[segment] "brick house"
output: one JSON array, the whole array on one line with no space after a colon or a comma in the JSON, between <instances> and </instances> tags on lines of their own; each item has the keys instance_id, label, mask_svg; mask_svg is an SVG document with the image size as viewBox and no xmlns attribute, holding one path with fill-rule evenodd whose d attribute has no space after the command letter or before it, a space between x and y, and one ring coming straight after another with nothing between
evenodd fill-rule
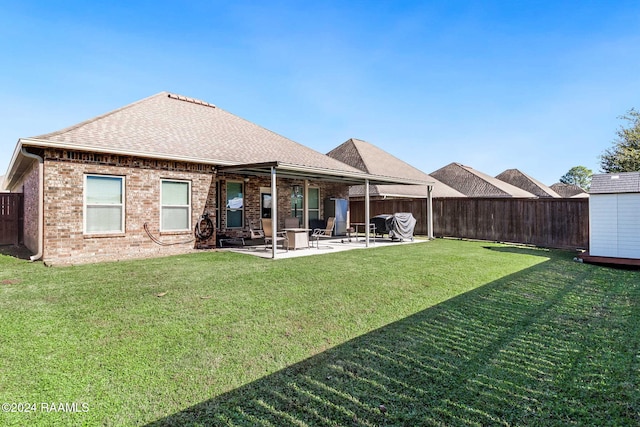
<instances>
[{"instance_id":1,"label":"brick house","mask_svg":"<svg viewBox=\"0 0 640 427\"><path fill-rule=\"evenodd\" d=\"M247 236L250 226L257 227L261 217L275 215L274 228L283 228L285 218L297 216L301 227L308 228L311 221L323 219L323 203L329 198L347 198L349 185L411 184L426 185L425 181L370 174L315 151L203 101L163 92L59 131L18 141L5 178L5 187L12 192L22 192L24 200L24 244L34 253L32 260L41 259L48 264L69 264L159 256L190 252L202 247L216 247L216 233L231 237ZM194 236L194 226L204 212L209 213L217 231L205 241Z\"/></svg>"}]
</instances>

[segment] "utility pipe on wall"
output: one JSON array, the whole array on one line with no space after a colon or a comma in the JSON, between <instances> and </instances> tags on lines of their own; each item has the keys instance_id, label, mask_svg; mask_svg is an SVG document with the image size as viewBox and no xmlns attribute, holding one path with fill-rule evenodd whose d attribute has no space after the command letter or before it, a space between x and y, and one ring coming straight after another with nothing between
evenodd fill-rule
<instances>
[{"instance_id":1,"label":"utility pipe on wall","mask_svg":"<svg viewBox=\"0 0 640 427\"><path fill-rule=\"evenodd\" d=\"M433 205L432 196L433 186L428 184L427 190L428 188L427 207L427 217L428 215L427 224L427 235L428 239L434 239L434 231L433 226L434 228L433 213Z\"/></svg>"},{"instance_id":2,"label":"utility pipe on wall","mask_svg":"<svg viewBox=\"0 0 640 427\"><path fill-rule=\"evenodd\" d=\"M38 244L37 253L29 257L31 262L38 260L43 257L44 225L44 162L42 157L27 151L25 147L22 147L21 152L24 156L38 161L38 178L39 180L38 187Z\"/></svg>"},{"instance_id":3,"label":"utility pipe on wall","mask_svg":"<svg viewBox=\"0 0 640 427\"><path fill-rule=\"evenodd\" d=\"M278 220L277 203L278 205L277 184L276 168L272 166L271 169L271 186L272 200L271 204L272 230L272 259L276 259L277 247L277 242L276 235L277 237Z\"/></svg>"}]
</instances>

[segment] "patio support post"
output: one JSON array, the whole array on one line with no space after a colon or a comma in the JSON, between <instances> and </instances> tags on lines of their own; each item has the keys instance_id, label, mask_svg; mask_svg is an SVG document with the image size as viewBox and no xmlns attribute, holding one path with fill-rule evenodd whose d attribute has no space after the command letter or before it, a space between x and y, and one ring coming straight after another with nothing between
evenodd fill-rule
<instances>
[{"instance_id":1,"label":"patio support post","mask_svg":"<svg viewBox=\"0 0 640 427\"><path fill-rule=\"evenodd\" d=\"M309 180L307 179L304 180L303 205L303 221L302 228L304 228L308 229L309 227L309 204L308 200Z\"/></svg>"},{"instance_id":2,"label":"patio support post","mask_svg":"<svg viewBox=\"0 0 640 427\"><path fill-rule=\"evenodd\" d=\"M432 194L433 186L428 184L427 189L427 235L428 239L433 239L434 237L433 224L434 226L433 219L433 211Z\"/></svg>"},{"instance_id":3,"label":"patio support post","mask_svg":"<svg viewBox=\"0 0 640 427\"><path fill-rule=\"evenodd\" d=\"M277 222L278 216L277 209L278 201L276 179L276 169L273 165L271 168L271 187L272 201L271 205L272 229L272 259L276 259L277 245Z\"/></svg>"},{"instance_id":4,"label":"patio support post","mask_svg":"<svg viewBox=\"0 0 640 427\"><path fill-rule=\"evenodd\" d=\"M369 179L365 179L365 218L364 220L365 224L364 229L365 227L365 246L369 248L370 231L369 227L370 219L370 206L369 183Z\"/></svg>"}]
</instances>

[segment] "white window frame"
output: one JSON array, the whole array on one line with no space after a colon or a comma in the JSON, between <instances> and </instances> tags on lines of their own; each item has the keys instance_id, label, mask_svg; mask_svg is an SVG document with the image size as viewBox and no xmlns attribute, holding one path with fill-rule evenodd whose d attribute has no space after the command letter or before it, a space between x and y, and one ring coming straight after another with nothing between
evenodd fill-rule
<instances>
[{"instance_id":1,"label":"white window frame","mask_svg":"<svg viewBox=\"0 0 640 427\"><path fill-rule=\"evenodd\" d=\"M83 234L90 235L107 235L111 234L115 235L124 234L125 232L126 204L126 180L125 176L101 174L85 174L83 181ZM90 178L112 178L119 179L121 182L122 195L121 195L121 204L93 204L89 205L87 202L87 183ZM95 206L120 206L122 212L120 230L106 231L87 231L87 221L88 217L87 212L87 207L93 207Z\"/></svg>"},{"instance_id":2,"label":"white window frame","mask_svg":"<svg viewBox=\"0 0 640 427\"><path fill-rule=\"evenodd\" d=\"M225 183L225 197L224 201L225 207L225 229L240 229L244 228L245 224L245 213L246 197L245 190L246 186L244 182L239 180L227 180ZM228 208L227 204L229 200L228 195L228 185L232 183L235 184L240 184L242 191L242 197L243 201L242 208L239 209L235 208ZM241 211L242 217L241 225L236 227L229 227L229 211Z\"/></svg>"},{"instance_id":3,"label":"white window frame","mask_svg":"<svg viewBox=\"0 0 640 427\"><path fill-rule=\"evenodd\" d=\"M321 218L320 213L321 203L321 199L320 188L316 186L310 186L309 185L308 190L317 190L318 196L318 207L313 209L309 208L308 209L307 215L310 217L309 213L313 212L317 212L317 216L316 220ZM306 195L308 199L307 202L307 207L310 200L309 193L307 190Z\"/></svg>"},{"instance_id":4,"label":"white window frame","mask_svg":"<svg viewBox=\"0 0 640 427\"><path fill-rule=\"evenodd\" d=\"M166 178L160 178L160 232L182 232L191 230L192 218L192 188L191 181L187 180L174 179ZM165 206L162 202L163 198L163 190L162 190L164 182L168 182L185 183L188 185L188 200L187 205L165 205L168 207L186 207L188 211L187 217L188 221L187 227L184 229L163 229L163 210Z\"/></svg>"},{"instance_id":5,"label":"white window frame","mask_svg":"<svg viewBox=\"0 0 640 427\"><path fill-rule=\"evenodd\" d=\"M260 187L260 218L271 218L272 207L268 208L269 214L268 216L264 216L265 208L263 204L264 199L263 195L267 195L272 198L271 199L271 203L273 203L273 201L271 191L271 187Z\"/></svg>"}]
</instances>

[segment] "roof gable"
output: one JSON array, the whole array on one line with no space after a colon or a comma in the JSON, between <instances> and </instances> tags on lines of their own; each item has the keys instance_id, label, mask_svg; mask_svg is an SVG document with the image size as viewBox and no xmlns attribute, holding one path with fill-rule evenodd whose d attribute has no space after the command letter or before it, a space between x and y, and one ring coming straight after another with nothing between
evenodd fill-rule
<instances>
[{"instance_id":1,"label":"roof gable","mask_svg":"<svg viewBox=\"0 0 640 427\"><path fill-rule=\"evenodd\" d=\"M531 193L542 198L550 198L548 197L558 198L562 197L557 192L544 184L517 169L508 169L495 177L495 178Z\"/></svg>"},{"instance_id":2,"label":"roof gable","mask_svg":"<svg viewBox=\"0 0 640 427\"><path fill-rule=\"evenodd\" d=\"M76 149L127 154L226 165L275 161L305 166L342 171L355 172L359 170L248 121L206 102L164 92L152 96L65 129L28 139L34 143L41 142L62 146L72 146Z\"/></svg>"},{"instance_id":3,"label":"roof gable","mask_svg":"<svg viewBox=\"0 0 640 427\"><path fill-rule=\"evenodd\" d=\"M459 191L469 197L505 197L536 198L534 194L492 177L467 166L454 162L440 169L431 173L430 175Z\"/></svg>"},{"instance_id":4,"label":"roof gable","mask_svg":"<svg viewBox=\"0 0 640 427\"><path fill-rule=\"evenodd\" d=\"M327 153L327 156L331 157L342 162L365 172L370 173L359 150L355 144L353 139L350 139Z\"/></svg>"},{"instance_id":5,"label":"roof gable","mask_svg":"<svg viewBox=\"0 0 640 427\"><path fill-rule=\"evenodd\" d=\"M605 194L628 193L640 193L640 172L627 172L625 173L601 174L594 175L593 174L589 194Z\"/></svg>"},{"instance_id":6,"label":"roof gable","mask_svg":"<svg viewBox=\"0 0 640 427\"><path fill-rule=\"evenodd\" d=\"M557 192L560 196L564 198L579 197L584 197L588 195L582 188L574 184L567 184L559 182L550 186L550 188Z\"/></svg>"},{"instance_id":7,"label":"roof gable","mask_svg":"<svg viewBox=\"0 0 640 427\"><path fill-rule=\"evenodd\" d=\"M431 176L401 160L391 154L368 142L362 140L351 138L326 154L333 158L371 174L386 176L393 176L418 180L434 181L432 197L465 197L463 194L441 182L437 181ZM370 186L370 195L377 196L404 197L427 197L427 186L387 185ZM350 196L355 197L364 196L364 186L355 186L350 189Z\"/></svg>"},{"instance_id":8,"label":"roof gable","mask_svg":"<svg viewBox=\"0 0 640 427\"><path fill-rule=\"evenodd\" d=\"M406 178L422 180L431 178L427 174L374 145L368 142L361 140L352 138L347 141L328 153L327 155L368 173L385 176L399 176Z\"/></svg>"}]
</instances>

